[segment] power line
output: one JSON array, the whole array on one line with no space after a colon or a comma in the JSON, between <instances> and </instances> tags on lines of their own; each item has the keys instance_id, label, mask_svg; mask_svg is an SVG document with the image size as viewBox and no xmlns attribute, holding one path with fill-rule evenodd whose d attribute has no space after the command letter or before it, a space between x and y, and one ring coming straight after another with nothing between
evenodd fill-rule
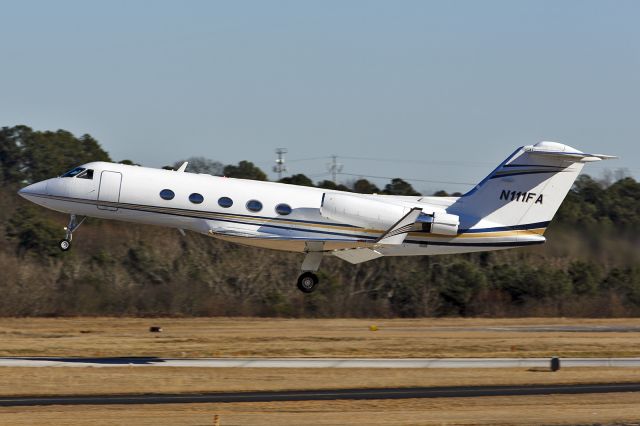
<instances>
[{"instance_id":1,"label":"power line","mask_svg":"<svg viewBox=\"0 0 640 426\"><path fill-rule=\"evenodd\" d=\"M451 165L474 166L481 167L493 165L496 163L484 162L473 162L454 160L431 160L409 159L402 159L367 157L345 156L341 156L341 158L346 159L364 161L390 162L395 163L401 162L406 163L426 164L439 165Z\"/></svg>"},{"instance_id":2,"label":"power line","mask_svg":"<svg viewBox=\"0 0 640 426\"><path fill-rule=\"evenodd\" d=\"M325 176L329 175L329 172L326 171L324 172L317 173L306 175L310 178L316 178Z\"/></svg>"},{"instance_id":3,"label":"power line","mask_svg":"<svg viewBox=\"0 0 640 426\"><path fill-rule=\"evenodd\" d=\"M312 161L315 160L323 160L331 158L330 156L319 156L317 157L313 157L297 159L289 160L290 163L293 162Z\"/></svg>"},{"instance_id":4,"label":"power line","mask_svg":"<svg viewBox=\"0 0 640 426\"><path fill-rule=\"evenodd\" d=\"M495 165L495 163L489 162L474 162L454 160L425 160L413 159L391 158L364 157L354 156L341 156L338 158L360 161L373 161L380 162L403 163L429 164L436 165L455 165L481 167ZM326 159L332 159L333 156L319 156L317 157L313 157L288 160L290 162L298 162L319 160Z\"/></svg>"},{"instance_id":5,"label":"power line","mask_svg":"<svg viewBox=\"0 0 640 426\"><path fill-rule=\"evenodd\" d=\"M467 185L475 185L477 183L464 182L442 181L430 180L415 178L401 178L401 179L409 181L423 182L432 183L444 184ZM355 174L338 172L337 174L341 175L359 177L386 179L392 180L399 177L378 176L372 175Z\"/></svg>"},{"instance_id":6,"label":"power line","mask_svg":"<svg viewBox=\"0 0 640 426\"><path fill-rule=\"evenodd\" d=\"M426 164L445 166L453 166L457 165L467 167L485 167L494 165L496 164L491 162L471 161L447 160L420 160L405 158L390 158L368 157L359 157L348 155L341 155L337 157L348 160L365 161L377 161L387 163L403 163ZM292 160L288 160L289 163L296 163L302 161L308 161L332 159L334 157L330 155L325 155L325 156L302 158L297 158Z\"/></svg>"}]
</instances>

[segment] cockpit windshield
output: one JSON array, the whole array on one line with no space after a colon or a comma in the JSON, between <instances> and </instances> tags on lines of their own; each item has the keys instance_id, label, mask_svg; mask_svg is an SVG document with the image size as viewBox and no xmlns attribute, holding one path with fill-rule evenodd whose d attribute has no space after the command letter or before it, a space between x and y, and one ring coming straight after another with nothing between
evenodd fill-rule
<instances>
[{"instance_id":1,"label":"cockpit windshield","mask_svg":"<svg viewBox=\"0 0 640 426\"><path fill-rule=\"evenodd\" d=\"M93 175L94 171L91 169L87 169L83 171L83 172L76 176L79 179L86 179L90 180L93 179Z\"/></svg>"},{"instance_id":2,"label":"cockpit windshield","mask_svg":"<svg viewBox=\"0 0 640 426\"><path fill-rule=\"evenodd\" d=\"M86 169L81 167L77 167L67 172L60 177L74 177L76 176L85 170Z\"/></svg>"}]
</instances>

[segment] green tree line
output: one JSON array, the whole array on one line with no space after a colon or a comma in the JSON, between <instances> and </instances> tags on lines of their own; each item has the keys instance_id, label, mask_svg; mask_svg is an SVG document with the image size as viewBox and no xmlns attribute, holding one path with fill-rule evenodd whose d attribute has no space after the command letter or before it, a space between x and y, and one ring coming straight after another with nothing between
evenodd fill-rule
<instances>
[{"instance_id":1,"label":"green tree line","mask_svg":"<svg viewBox=\"0 0 640 426\"><path fill-rule=\"evenodd\" d=\"M55 315L175 315L186 316L241 315L301 317L368 316L586 316L590 317L640 315L640 184L630 177L607 185L584 175L580 176L545 235L549 241L544 246L497 252L448 256L383 258L355 266L331 257L324 259L319 290L310 295L301 295L294 286L302 256L241 246L190 233L184 236L171 229L91 219L76 233L76 249L63 254L56 246L68 218L20 199L15 193L22 185L60 174L83 162L112 159L89 134L78 137L64 130L38 132L25 126L4 127L0 132L0 233L3 243L0 249L0 316ZM397 178L381 189L363 178L343 188L327 181L315 183L302 174L282 179L286 183L371 193L418 194L408 183ZM190 171L264 180L267 175L248 160L232 166L201 158L190 159Z\"/></svg>"}]
</instances>

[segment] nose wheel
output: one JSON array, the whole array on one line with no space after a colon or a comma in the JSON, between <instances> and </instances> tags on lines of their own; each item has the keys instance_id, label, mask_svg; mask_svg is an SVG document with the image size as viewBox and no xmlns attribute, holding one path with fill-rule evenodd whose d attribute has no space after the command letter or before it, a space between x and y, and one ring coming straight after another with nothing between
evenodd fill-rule
<instances>
[{"instance_id":1,"label":"nose wheel","mask_svg":"<svg viewBox=\"0 0 640 426\"><path fill-rule=\"evenodd\" d=\"M319 281L317 275L311 272L305 272L300 275L297 282L297 286L299 290L305 293L312 293L315 289Z\"/></svg>"},{"instance_id":2,"label":"nose wheel","mask_svg":"<svg viewBox=\"0 0 640 426\"><path fill-rule=\"evenodd\" d=\"M76 215L72 214L69 221L68 225L64 228L66 232L64 239L60 240L59 244L59 248L63 251L68 251L71 247L71 243L74 231L83 223L87 216L80 217L82 218L78 220Z\"/></svg>"},{"instance_id":3,"label":"nose wheel","mask_svg":"<svg viewBox=\"0 0 640 426\"><path fill-rule=\"evenodd\" d=\"M59 242L59 246L62 251L68 251L71 247L71 241L67 239L64 239Z\"/></svg>"}]
</instances>

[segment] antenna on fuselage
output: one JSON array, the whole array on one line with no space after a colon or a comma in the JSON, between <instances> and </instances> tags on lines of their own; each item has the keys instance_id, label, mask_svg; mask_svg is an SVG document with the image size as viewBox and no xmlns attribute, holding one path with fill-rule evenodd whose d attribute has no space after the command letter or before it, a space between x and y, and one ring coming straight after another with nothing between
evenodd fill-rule
<instances>
[{"instance_id":1,"label":"antenna on fuselage","mask_svg":"<svg viewBox=\"0 0 640 426\"><path fill-rule=\"evenodd\" d=\"M175 171L180 172L185 172L187 166L189 162L187 161L186 161Z\"/></svg>"}]
</instances>

